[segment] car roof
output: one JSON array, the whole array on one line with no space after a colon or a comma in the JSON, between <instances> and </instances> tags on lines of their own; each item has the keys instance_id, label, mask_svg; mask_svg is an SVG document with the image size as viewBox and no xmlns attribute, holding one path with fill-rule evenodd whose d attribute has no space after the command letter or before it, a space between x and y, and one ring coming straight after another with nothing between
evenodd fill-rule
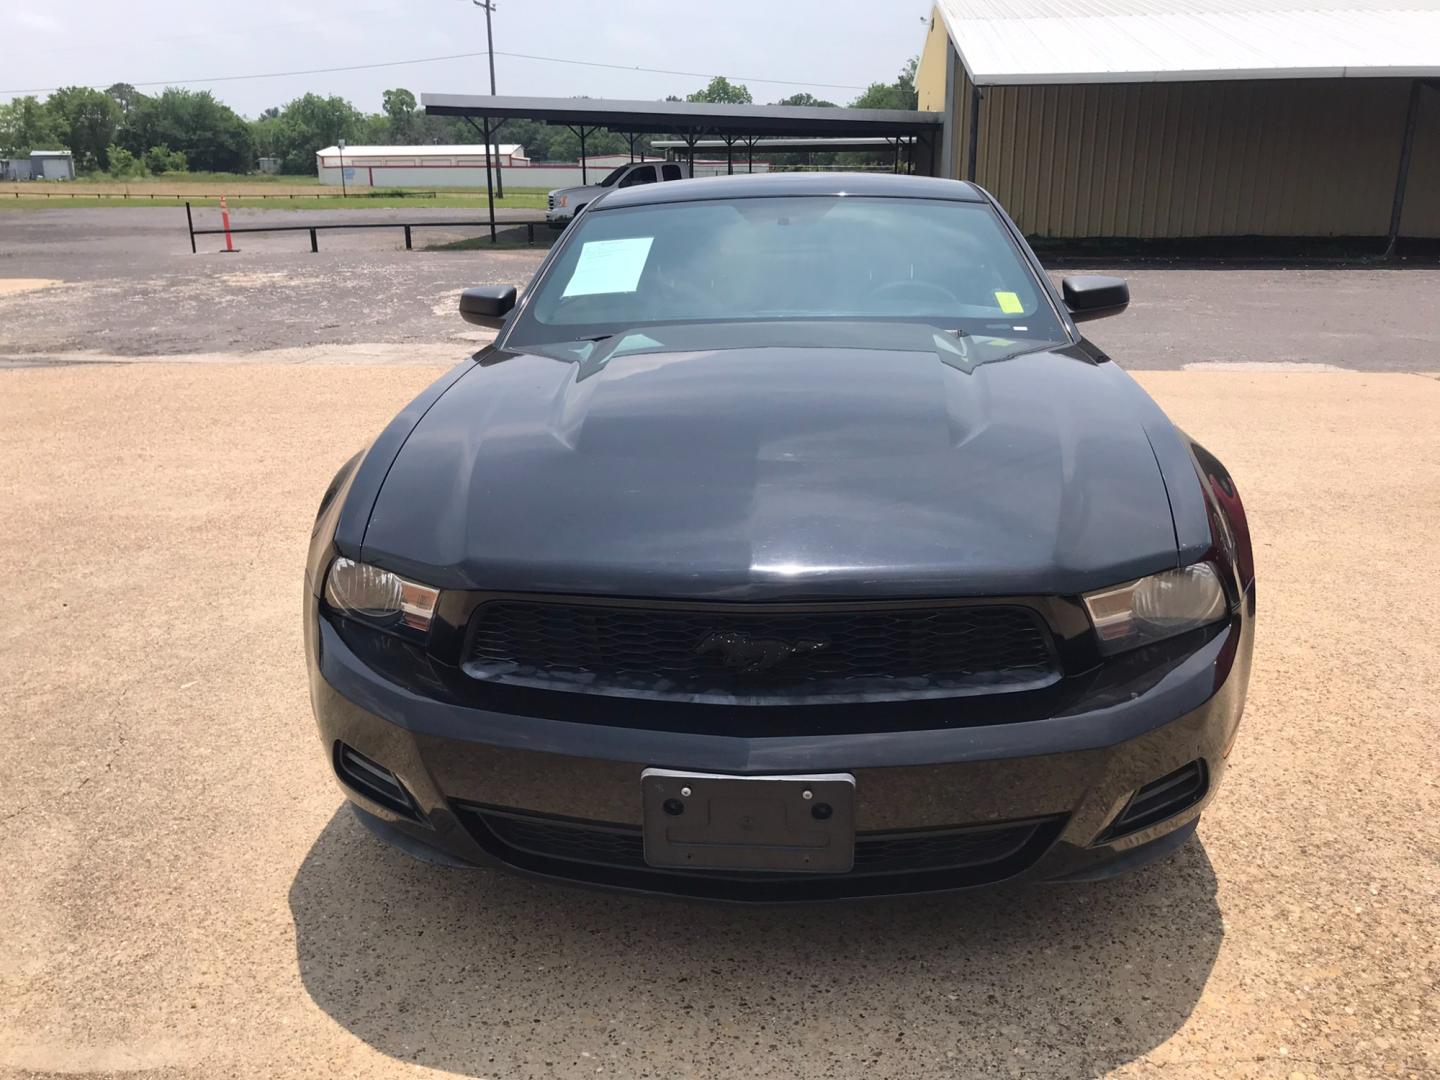
<instances>
[{"instance_id":1,"label":"car roof","mask_svg":"<svg viewBox=\"0 0 1440 1080\"><path fill-rule=\"evenodd\" d=\"M832 172L781 172L719 176L642 185L613 189L593 207L594 211L630 206L675 202L753 197L794 196L856 195L920 198L982 203L987 200L981 189L968 182L937 178L880 173Z\"/></svg>"}]
</instances>

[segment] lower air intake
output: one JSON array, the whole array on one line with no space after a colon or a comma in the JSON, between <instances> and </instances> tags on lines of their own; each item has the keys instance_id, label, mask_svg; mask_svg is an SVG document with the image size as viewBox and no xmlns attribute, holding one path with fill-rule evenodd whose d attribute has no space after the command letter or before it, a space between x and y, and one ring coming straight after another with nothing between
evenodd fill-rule
<instances>
[{"instance_id":1,"label":"lower air intake","mask_svg":"<svg viewBox=\"0 0 1440 1080\"><path fill-rule=\"evenodd\" d=\"M1208 788L1207 772L1203 761L1195 760L1167 775L1144 786L1135 792L1126 806L1101 836L1101 842L1107 842L1155 825L1197 804L1204 796Z\"/></svg>"},{"instance_id":2,"label":"lower air intake","mask_svg":"<svg viewBox=\"0 0 1440 1080\"><path fill-rule=\"evenodd\" d=\"M420 821L422 817L414 799L395 774L342 742L336 742L334 765L341 782L367 799L411 820Z\"/></svg>"},{"instance_id":3,"label":"lower air intake","mask_svg":"<svg viewBox=\"0 0 1440 1080\"><path fill-rule=\"evenodd\" d=\"M575 880L717 898L778 901L826 899L988 884L1011 876L1030 866L1051 844L1064 824L1061 817L949 828L862 833L856 837L854 870L840 875L806 875L656 870L646 864L640 826L549 817L508 808L455 804L461 818L484 849L509 864L542 873Z\"/></svg>"}]
</instances>

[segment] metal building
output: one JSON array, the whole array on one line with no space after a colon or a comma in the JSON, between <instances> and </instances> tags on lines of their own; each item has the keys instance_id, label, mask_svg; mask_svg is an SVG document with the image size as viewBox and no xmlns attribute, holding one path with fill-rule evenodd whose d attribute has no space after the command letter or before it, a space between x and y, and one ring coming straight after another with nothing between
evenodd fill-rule
<instances>
[{"instance_id":1,"label":"metal building","mask_svg":"<svg viewBox=\"0 0 1440 1080\"><path fill-rule=\"evenodd\" d=\"M1167 238L1213 236L1440 237L1440 0L1306 0L1303 11L1294 0L1090 0L1075 5L1051 0L937 0L917 75L920 108L942 110L945 118L938 174L976 180L996 194L1027 234L1043 237Z\"/></svg>"},{"instance_id":2,"label":"metal building","mask_svg":"<svg viewBox=\"0 0 1440 1080\"><path fill-rule=\"evenodd\" d=\"M343 166L345 183L357 186L402 187L412 186L459 187L485 187L486 165L484 145L420 145L377 145L329 146L316 152L317 173L320 183L340 186ZM491 145L491 160L507 168L531 166L523 146L512 144Z\"/></svg>"},{"instance_id":3,"label":"metal building","mask_svg":"<svg viewBox=\"0 0 1440 1080\"><path fill-rule=\"evenodd\" d=\"M38 180L72 180L76 177L72 153L68 150L32 150L29 155L29 176L21 176L18 163L15 167L16 178ZM9 159L15 162L19 159Z\"/></svg>"}]
</instances>

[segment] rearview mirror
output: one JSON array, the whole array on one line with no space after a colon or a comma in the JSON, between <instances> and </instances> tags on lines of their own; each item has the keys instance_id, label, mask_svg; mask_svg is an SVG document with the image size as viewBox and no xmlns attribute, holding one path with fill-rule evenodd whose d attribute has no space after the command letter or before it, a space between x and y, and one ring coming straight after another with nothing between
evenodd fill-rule
<instances>
[{"instance_id":1,"label":"rearview mirror","mask_svg":"<svg viewBox=\"0 0 1440 1080\"><path fill-rule=\"evenodd\" d=\"M1062 289L1065 302L1072 319L1077 322L1104 317L1122 312L1128 305L1130 297L1127 284L1122 278L1100 275L1080 275L1062 279Z\"/></svg>"},{"instance_id":2,"label":"rearview mirror","mask_svg":"<svg viewBox=\"0 0 1440 1080\"><path fill-rule=\"evenodd\" d=\"M473 324L497 329L502 325L504 318L515 306L517 293L514 286L492 286L469 287L463 291L459 300L459 310L463 320Z\"/></svg>"}]
</instances>

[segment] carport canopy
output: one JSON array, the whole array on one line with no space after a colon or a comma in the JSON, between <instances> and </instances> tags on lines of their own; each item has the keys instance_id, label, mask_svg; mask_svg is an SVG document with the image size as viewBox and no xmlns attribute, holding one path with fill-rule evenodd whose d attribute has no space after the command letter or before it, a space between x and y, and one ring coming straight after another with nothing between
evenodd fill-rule
<instances>
[{"instance_id":1,"label":"carport canopy","mask_svg":"<svg viewBox=\"0 0 1440 1080\"><path fill-rule=\"evenodd\" d=\"M427 114L492 119L520 118L573 127L603 128L622 133L665 133L689 140L707 136L736 139L766 136L855 136L894 137L902 135L937 136L943 124L943 113L903 110L792 106L769 106L662 101L439 94L422 94L422 103Z\"/></svg>"},{"instance_id":2,"label":"carport canopy","mask_svg":"<svg viewBox=\"0 0 1440 1080\"><path fill-rule=\"evenodd\" d=\"M427 114L465 117L473 126L477 118L487 124L512 118L527 119L570 128L581 140L582 173L586 135L598 127L629 135L632 143L637 134L669 134L687 146L693 166L694 151L702 138L716 139L730 151L736 144L753 149L763 137L876 139L883 145L913 144L921 157L920 168L933 174L934 152L943 131L943 113L906 110L795 106L767 106L687 102L476 95L424 94L421 99Z\"/></svg>"},{"instance_id":3,"label":"carport canopy","mask_svg":"<svg viewBox=\"0 0 1440 1080\"><path fill-rule=\"evenodd\" d=\"M753 145L753 150L779 153L788 152L875 151L894 147L897 142L907 146L914 144L915 136L840 136L797 138L783 138L766 137L746 141L746 145ZM651 147L658 151L677 150L689 146L684 140L672 139L651 140ZM701 151L723 149L730 144L724 139L704 138L694 142L694 148Z\"/></svg>"},{"instance_id":4,"label":"carport canopy","mask_svg":"<svg viewBox=\"0 0 1440 1080\"><path fill-rule=\"evenodd\" d=\"M447 94L425 94L421 98L426 114L462 117L481 134L488 148L495 133L490 124L511 119L527 119L570 128L580 140L582 183L586 182L585 143L589 132L602 128L628 135L633 157L634 139L638 134L668 134L681 140L688 148L693 170L695 148L702 137L720 138L730 154L736 144L750 148L763 137L866 137L896 140L898 169L900 139L911 143L912 164L918 148L923 156L923 171L934 173L935 154L944 126L944 113L904 110L798 106L767 106L666 101ZM492 241L495 235L493 186L486 184L490 194L490 222Z\"/></svg>"}]
</instances>

